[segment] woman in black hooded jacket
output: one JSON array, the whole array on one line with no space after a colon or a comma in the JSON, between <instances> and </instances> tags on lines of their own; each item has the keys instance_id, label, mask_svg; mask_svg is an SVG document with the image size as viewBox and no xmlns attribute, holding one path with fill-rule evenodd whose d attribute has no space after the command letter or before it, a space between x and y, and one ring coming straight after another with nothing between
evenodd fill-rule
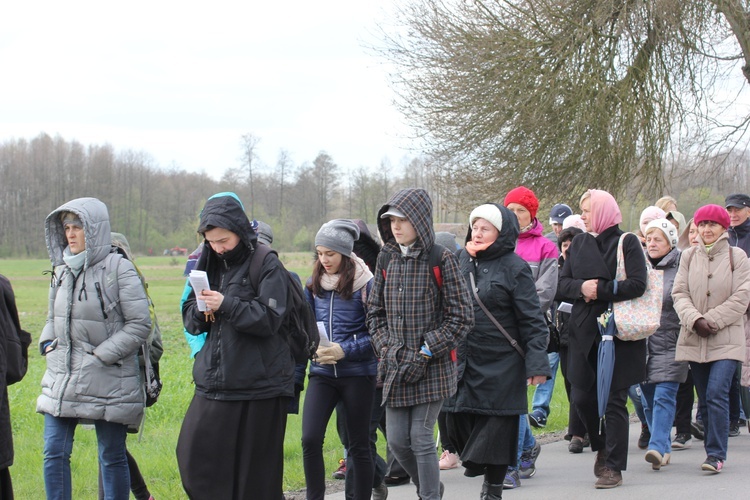
<instances>
[{"instance_id":1,"label":"woman in black hooded jacket","mask_svg":"<svg viewBox=\"0 0 750 500\"><path fill-rule=\"evenodd\" d=\"M517 219L508 209L499 205L487 204L475 208L470 215L470 227L465 250L459 254L460 269L470 287L473 274L477 294L490 312L525 352L525 358L521 356L480 307L473 293L475 325L458 351L460 377L456 394L445 406L449 431L468 475L485 474L481 499L492 500L501 498L504 480L508 465L515 463L517 456L519 416L528 412L527 385L544 383L551 376L546 351L548 332L529 265L514 252L519 230Z\"/></svg>"}]
</instances>

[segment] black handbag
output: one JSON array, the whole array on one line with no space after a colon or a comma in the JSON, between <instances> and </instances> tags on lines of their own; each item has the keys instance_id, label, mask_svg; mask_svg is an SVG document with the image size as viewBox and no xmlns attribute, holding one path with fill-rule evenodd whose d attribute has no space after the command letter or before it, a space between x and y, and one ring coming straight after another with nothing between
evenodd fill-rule
<instances>
[{"instance_id":1,"label":"black handbag","mask_svg":"<svg viewBox=\"0 0 750 500\"><path fill-rule=\"evenodd\" d=\"M547 353L555 353L559 352L560 348L560 334L558 328L548 317L545 313L545 320L549 331L548 340Z\"/></svg>"}]
</instances>

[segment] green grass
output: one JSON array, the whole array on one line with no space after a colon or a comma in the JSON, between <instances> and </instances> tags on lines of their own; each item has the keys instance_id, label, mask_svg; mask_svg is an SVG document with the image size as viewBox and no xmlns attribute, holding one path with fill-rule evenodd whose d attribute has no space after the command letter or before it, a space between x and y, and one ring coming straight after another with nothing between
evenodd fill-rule
<instances>
[{"instance_id":1,"label":"green grass","mask_svg":"<svg viewBox=\"0 0 750 500\"><path fill-rule=\"evenodd\" d=\"M145 425L142 436L132 435L128 437L128 448L136 459L154 497L160 499L175 499L184 498L176 463L175 448L181 422L194 391L192 383L192 361L183 335L179 304L185 280L183 276L184 260L171 257L139 257L136 262L148 280L150 293L154 301L162 332L165 350L160 366L164 387L158 403L146 411ZM38 354L37 342L46 318L49 276L41 274L51 268L47 260L4 260L0 261L0 272L11 280L15 292L22 325L33 336L28 373L23 381L8 388L14 436L15 462L11 470L16 498L34 500L45 497L42 468L43 417L35 412L36 399L40 392L40 383L45 367L44 358ZM73 498L96 498L97 484L97 456L95 431L78 427L72 459ZM301 415L289 415L285 443L285 492L304 488L301 443ZM567 424L567 402L561 377L558 377L551 407L552 411L545 432L561 431ZM342 455L342 448L335 430L335 417L329 423L324 452L328 479ZM310 274L312 253L281 254L281 259L289 269L296 272L304 279ZM384 457L384 441L380 435L378 445Z\"/></svg>"}]
</instances>

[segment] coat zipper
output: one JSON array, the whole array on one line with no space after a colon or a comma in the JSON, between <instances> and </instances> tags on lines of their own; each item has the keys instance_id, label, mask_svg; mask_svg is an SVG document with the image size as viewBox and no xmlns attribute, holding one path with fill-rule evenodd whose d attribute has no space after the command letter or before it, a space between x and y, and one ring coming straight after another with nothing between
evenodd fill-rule
<instances>
[{"instance_id":1,"label":"coat zipper","mask_svg":"<svg viewBox=\"0 0 750 500\"><path fill-rule=\"evenodd\" d=\"M332 290L329 303L329 322L328 329L331 343L333 341L333 328L332 324L333 312L333 307L335 291ZM335 364L333 364L334 378L337 378L337 369Z\"/></svg>"}]
</instances>

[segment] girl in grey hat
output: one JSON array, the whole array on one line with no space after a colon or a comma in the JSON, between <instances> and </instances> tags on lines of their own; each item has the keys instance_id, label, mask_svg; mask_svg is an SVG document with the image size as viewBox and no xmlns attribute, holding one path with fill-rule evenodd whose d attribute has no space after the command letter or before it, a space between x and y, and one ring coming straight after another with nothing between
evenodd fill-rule
<instances>
[{"instance_id":1,"label":"girl in grey hat","mask_svg":"<svg viewBox=\"0 0 750 500\"><path fill-rule=\"evenodd\" d=\"M374 472L370 446L369 433L377 364L366 323L366 299L372 285L373 275L363 260L351 252L360 232L359 228L352 220L336 219L324 224L317 233L315 240L317 257L312 275L305 288L305 293L319 323L325 330L328 341L323 340L311 365L302 423L302 437L303 457L308 500L324 499L325 493L325 474L322 450L327 424L336 405L341 401L345 409L345 425L347 430L349 461L353 466L349 472L354 477L354 499L369 499L372 493Z\"/></svg>"}]
</instances>

